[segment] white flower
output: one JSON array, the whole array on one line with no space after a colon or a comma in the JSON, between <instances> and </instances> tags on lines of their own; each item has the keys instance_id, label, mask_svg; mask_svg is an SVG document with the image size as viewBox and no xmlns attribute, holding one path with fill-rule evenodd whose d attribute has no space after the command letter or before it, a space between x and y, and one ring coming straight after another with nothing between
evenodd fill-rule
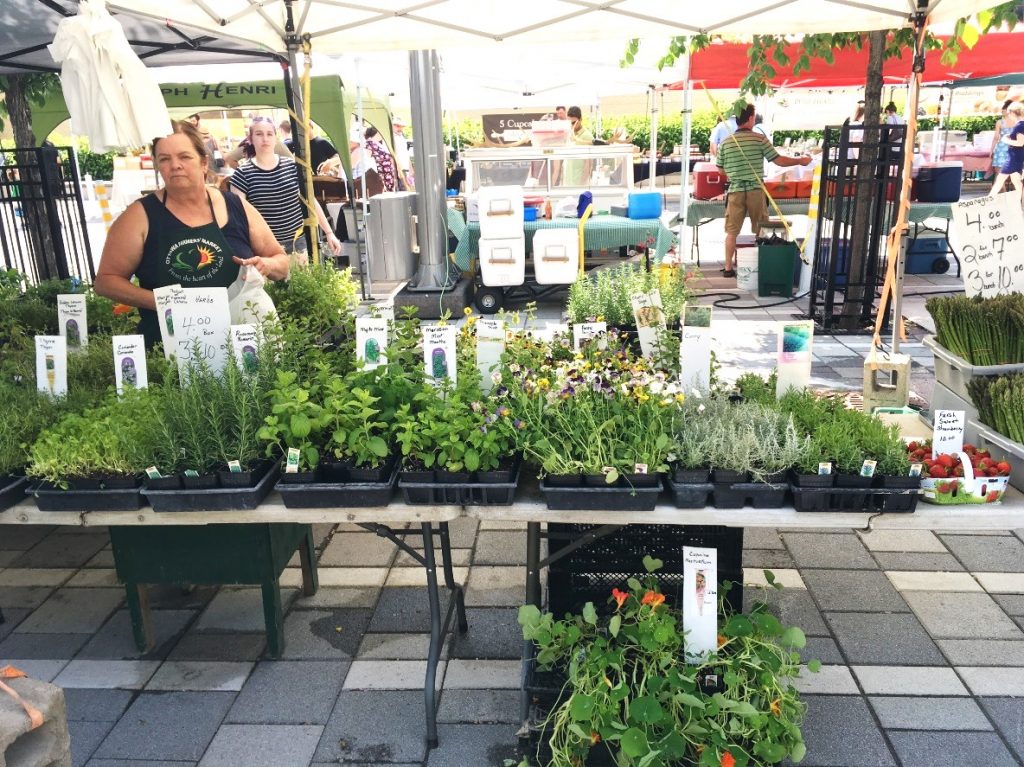
<instances>
[{"instance_id":1,"label":"white flower","mask_svg":"<svg viewBox=\"0 0 1024 767\"><path fill-rule=\"evenodd\" d=\"M697 411L698 413L702 413L704 412L706 408L704 404L702 404L698 407Z\"/></svg>"},{"instance_id":2,"label":"white flower","mask_svg":"<svg viewBox=\"0 0 1024 767\"><path fill-rule=\"evenodd\" d=\"M495 370L491 375L491 379L494 384L501 384L502 380L501 372L499 370Z\"/></svg>"}]
</instances>

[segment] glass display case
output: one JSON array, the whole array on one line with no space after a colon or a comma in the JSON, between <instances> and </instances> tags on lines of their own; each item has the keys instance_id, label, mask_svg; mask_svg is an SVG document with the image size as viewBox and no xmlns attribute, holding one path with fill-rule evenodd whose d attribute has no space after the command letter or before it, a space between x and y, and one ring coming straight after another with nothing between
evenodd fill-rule
<instances>
[{"instance_id":1,"label":"glass display case","mask_svg":"<svg viewBox=\"0 0 1024 767\"><path fill-rule=\"evenodd\" d=\"M612 204L624 204L627 194L633 190L633 145L607 145L603 146L476 148L463 150L463 157L466 170L465 194L472 194L483 186L522 185L527 196L533 194L556 199L589 191L593 194L596 207L606 209Z\"/></svg>"}]
</instances>

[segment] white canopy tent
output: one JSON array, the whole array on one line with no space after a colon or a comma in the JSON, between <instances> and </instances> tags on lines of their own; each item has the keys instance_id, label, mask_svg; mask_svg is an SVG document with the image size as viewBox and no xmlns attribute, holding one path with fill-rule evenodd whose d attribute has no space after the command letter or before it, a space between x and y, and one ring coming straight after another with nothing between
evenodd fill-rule
<instances>
[{"instance_id":1,"label":"white canopy tent","mask_svg":"<svg viewBox=\"0 0 1024 767\"><path fill-rule=\"evenodd\" d=\"M292 63L302 43L324 54L351 54L359 51L409 49L415 132L418 137L438 136L438 146L421 146L418 152L426 185L421 197L420 242L425 254L420 264L440 265L445 233L425 230L427 221L443 220L444 189L439 88L440 65L434 50L490 41L563 44L571 40L586 40L708 33L743 35L772 33L797 34L864 31L914 26L920 44L926 24L949 22L993 7L995 0L718 0L712 4L695 0L521 0L515 4L502 0L371 0L349 3L323 0L113 0L110 8L141 17L183 24L224 38L254 43L270 51L287 52ZM906 225L909 196L910 159L908 154L897 229ZM911 84L911 108L916 110L920 71ZM911 111L908 141L912 143L917 121ZM429 94L416 97L423 82L427 82ZM898 253L890 237L890 256Z\"/></svg>"}]
</instances>

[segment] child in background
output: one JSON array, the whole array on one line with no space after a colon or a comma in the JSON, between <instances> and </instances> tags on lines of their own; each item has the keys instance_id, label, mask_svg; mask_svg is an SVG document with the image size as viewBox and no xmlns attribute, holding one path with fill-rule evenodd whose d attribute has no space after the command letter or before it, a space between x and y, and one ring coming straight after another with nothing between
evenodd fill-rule
<instances>
[{"instance_id":1,"label":"child in background","mask_svg":"<svg viewBox=\"0 0 1024 767\"><path fill-rule=\"evenodd\" d=\"M1018 102L1013 102L1007 109L1007 122L1014 124L1008 134L1000 140L1008 146L1007 159L999 170L990 193L994 195L1001 191L1006 180L1009 179L1024 201L1024 183L1022 183L1022 173L1024 173L1024 105Z\"/></svg>"}]
</instances>

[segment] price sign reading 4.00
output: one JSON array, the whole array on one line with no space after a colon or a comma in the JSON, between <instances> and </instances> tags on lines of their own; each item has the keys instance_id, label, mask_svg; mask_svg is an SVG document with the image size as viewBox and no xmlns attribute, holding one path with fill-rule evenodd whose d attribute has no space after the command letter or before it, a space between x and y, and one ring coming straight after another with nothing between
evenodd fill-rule
<instances>
[{"instance_id":1,"label":"price sign reading 4.00","mask_svg":"<svg viewBox=\"0 0 1024 767\"><path fill-rule=\"evenodd\" d=\"M1024 215L1019 192L1011 191L997 195L962 201L953 206L953 222L959 241L965 291L968 296L988 297L1024 291Z\"/></svg>"}]
</instances>

